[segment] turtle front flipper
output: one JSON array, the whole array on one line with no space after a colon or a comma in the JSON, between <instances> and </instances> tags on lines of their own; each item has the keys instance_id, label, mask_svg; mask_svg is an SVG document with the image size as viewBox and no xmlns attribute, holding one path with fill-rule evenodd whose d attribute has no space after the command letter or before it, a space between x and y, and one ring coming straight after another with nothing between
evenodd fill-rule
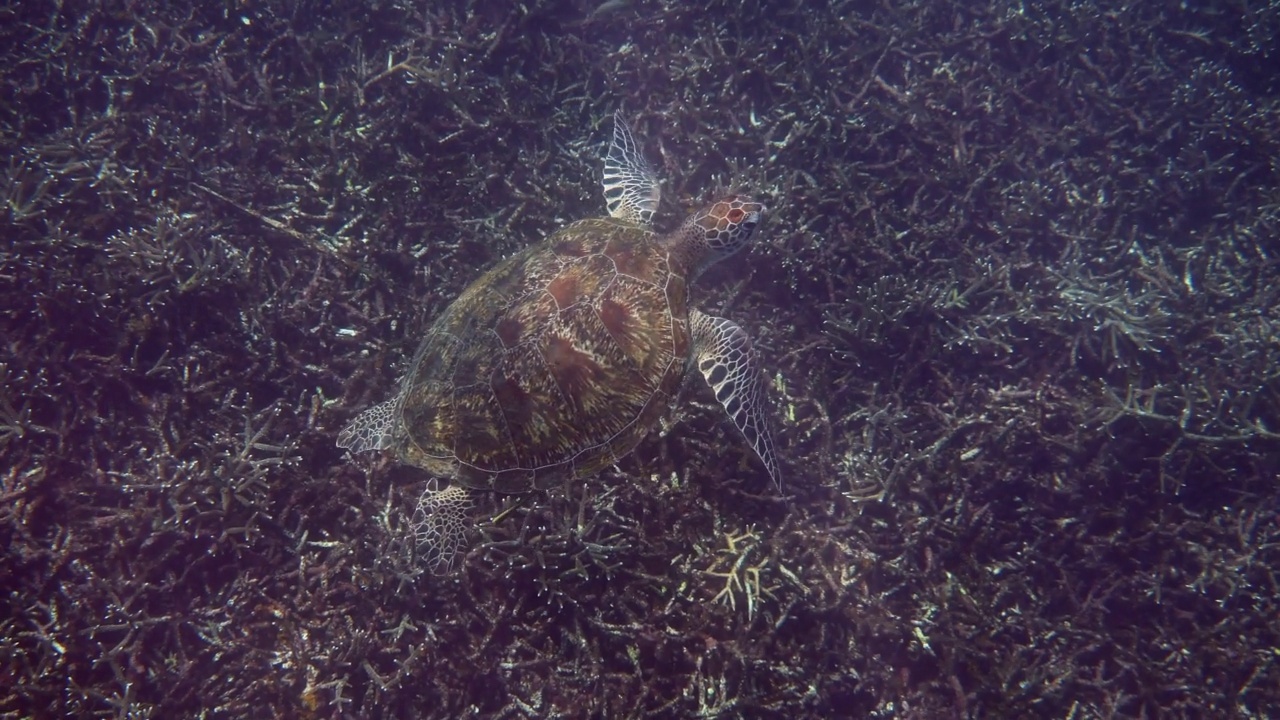
<instances>
[{"instance_id":1,"label":"turtle front flipper","mask_svg":"<svg viewBox=\"0 0 1280 720\"><path fill-rule=\"evenodd\" d=\"M336 445L353 453L359 453L390 448L393 427L400 408L400 397L397 397L368 409L361 413L340 431Z\"/></svg>"},{"instance_id":2,"label":"turtle front flipper","mask_svg":"<svg viewBox=\"0 0 1280 720\"><path fill-rule=\"evenodd\" d=\"M603 186L608 211L611 217L645 226L649 225L660 201L661 191L658 177L643 157L626 121L619 111L614 117L614 135L605 159Z\"/></svg>"},{"instance_id":3,"label":"turtle front flipper","mask_svg":"<svg viewBox=\"0 0 1280 720\"><path fill-rule=\"evenodd\" d=\"M700 371L727 413L763 462L776 487L781 491L781 476L775 455L773 439L764 410L764 394L758 362L749 337L743 329L728 319L714 317L694 310L689 313L694 348L693 355Z\"/></svg>"},{"instance_id":4,"label":"turtle front flipper","mask_svg":"<svg viewBox=\"0 0 1280 720\"><path fill-rule=\"evenodd\" d=\"M420 498L412 520L412 527L417 545L417 551L427 567L437 574L447 574L452 570L461 552L465 548L467 533L472 524L471 512L474 507L474 499L471 491L454 482L441 490L438 480L431 479Z\"/></svg>"}]
</instances>

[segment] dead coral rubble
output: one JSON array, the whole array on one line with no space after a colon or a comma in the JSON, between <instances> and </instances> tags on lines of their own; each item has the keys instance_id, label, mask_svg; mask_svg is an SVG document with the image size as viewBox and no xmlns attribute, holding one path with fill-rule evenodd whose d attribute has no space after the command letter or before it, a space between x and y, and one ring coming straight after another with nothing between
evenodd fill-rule
<instances>
[{"instance_id":1,"label":"dead coral rubble","mask_svg":"<svg viewBox=\"0 0 1280 720\"><path fill-rule=\"evenodd\" d=\"M1203 11L1178 2L810 4L589 3L566 0L430 10L421 3L215 3L191 10L165 4L19 3L0 9L0 184L6 217L0 256L0 579L0 717L1263 717L1280 714L1280 500L1280 265L1274 240L1280 232L1280 12L1262 1ZM702 305L732 311L767 348L790 482L780 498L702 395L618 469L511 509L447 580L421 575L401 547L418 475L383 462L349 465L332 445L337 427L389 388L418 331L487 263L581 216L599 212L598 161L607 118L618 105L635 115L668 182L667 220L719 189L749 185L772 196L766 246L709 276Z\"/></svg>"}]
</instances>

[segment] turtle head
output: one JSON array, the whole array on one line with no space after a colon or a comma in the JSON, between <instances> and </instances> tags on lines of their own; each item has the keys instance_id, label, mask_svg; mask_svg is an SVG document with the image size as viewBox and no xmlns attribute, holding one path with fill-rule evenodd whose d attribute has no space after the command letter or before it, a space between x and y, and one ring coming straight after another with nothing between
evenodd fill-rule
<instances>
[{"instance_id":1,"label":"turtle head","mask_svg":"<svg viewBox=\"0 0 1280 720\"><path fill-rule=\"evenodd\" d=\"M747 245L755 229L762 219L765 211L764 205L744 196L734 195L722 199L696 212L687 219L676 234L676 243L688 249L696 275L708 266L737 252Z\"/></svg>"}]
</instances>

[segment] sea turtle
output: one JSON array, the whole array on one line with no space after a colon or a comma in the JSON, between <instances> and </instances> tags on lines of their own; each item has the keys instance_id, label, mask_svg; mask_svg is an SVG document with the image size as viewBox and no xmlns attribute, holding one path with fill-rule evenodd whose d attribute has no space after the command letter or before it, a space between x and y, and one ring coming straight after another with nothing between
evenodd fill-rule
<instances>
[{"instance_id":1,"label":"sea turtle","mask_svg":"<svg viewBox=\"0 0 1280 720\"><path fill-rule=\"evenodd\" d=\"M695 364L780 490L781 478L765 413L760 372L748 335L732 321L707 315L687 306L689 286L707 266L744 248L764 214L763 204L739 195L725 197L692 214L671 234L656 233L649 224L661 198L658 178L643 158L625 120L615 115L613 138L605 159L603 188L610 217L579 220L535 245L501 261L472 284L435 321L420 344L395 397L360 414L340 432L336 445L353 453L391 448L401 461L449 482L444 488L433 478L420 500L412 523L428 564L438 573L450 569L467 533L472 490L522 493L595 473L631 451L670 408L688 369Z\"/></svg>"}]
</instances>

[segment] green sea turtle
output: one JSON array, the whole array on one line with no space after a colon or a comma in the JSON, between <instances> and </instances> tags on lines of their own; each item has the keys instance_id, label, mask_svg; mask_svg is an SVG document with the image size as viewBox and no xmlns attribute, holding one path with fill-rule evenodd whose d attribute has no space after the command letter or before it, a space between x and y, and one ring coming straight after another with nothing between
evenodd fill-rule
<instances>
[{"instance_id":1,"label":"green sea turtle","mask_svg":"<svg viewBox=\"0 0 1280 720\"><path fill-rule=\"evenodd\" d=\"M534 246L505 259L472 283L435 321L420 344L395 397L360 414L340 432L337 444L352 453L391 448L402 462L435 475L420 500L412 523L428 564L437 572L448 571L462 547L471 521L472 490L524 493L570 478L590 476L631 451L670 408L688 369L696 366L780 489L781 478L763 405L761 374L748 335L732 321L707 315L688 307L688 287L709 265L744 248L764 214L763 204L734 194L693 213L674 233L660 234L649 225L661 198L658 178L643 158L625 120L615 115L614 135L605 160L603 188L610 217L576 221Z\"/></svg>"}]
</instances>

